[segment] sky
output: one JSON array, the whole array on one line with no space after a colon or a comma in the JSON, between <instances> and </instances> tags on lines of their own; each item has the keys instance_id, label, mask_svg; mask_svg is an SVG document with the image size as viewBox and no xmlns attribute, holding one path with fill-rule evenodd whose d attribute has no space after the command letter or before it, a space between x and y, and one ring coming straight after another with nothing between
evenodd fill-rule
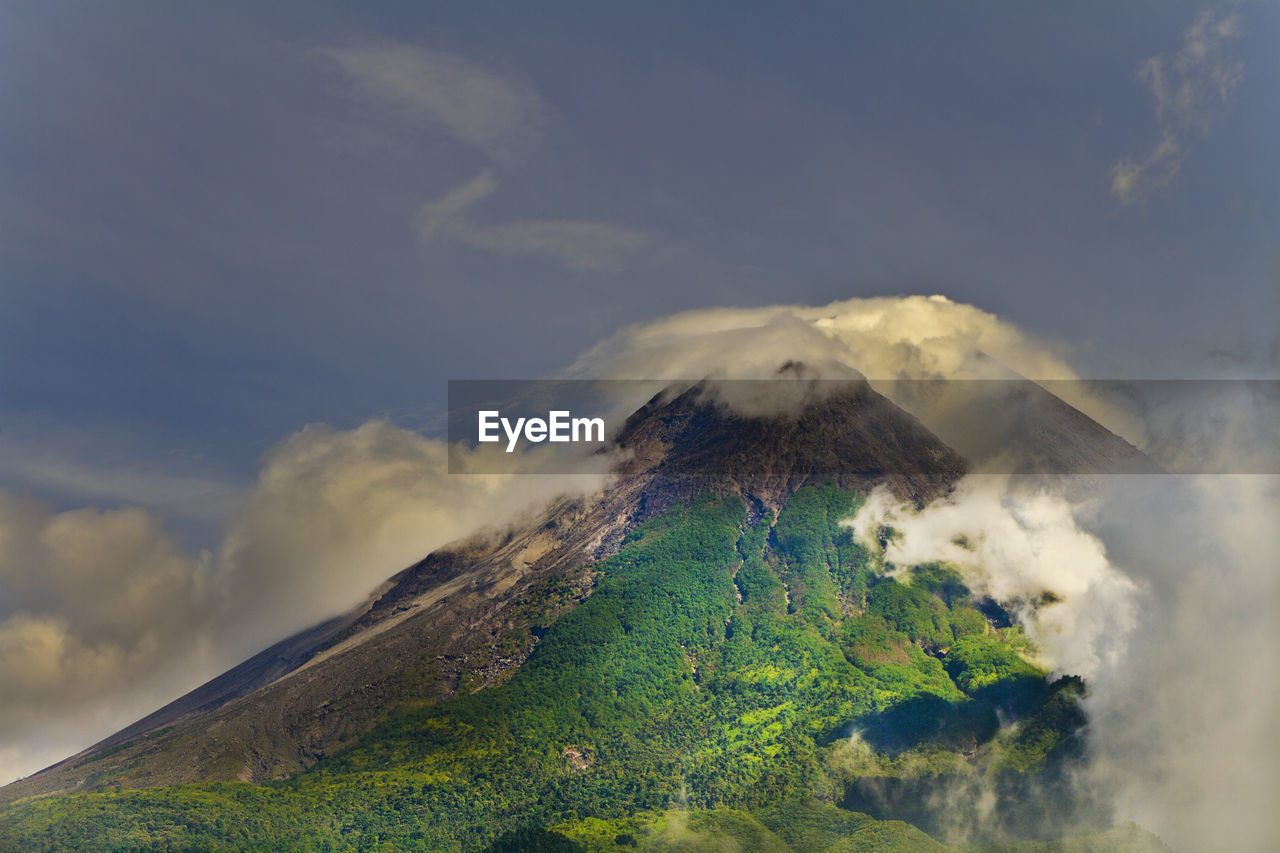
<instances>
[{"instance_id":1,"label":"sky","mask_svg":"<svg viewBox=\"0 0 1280 853\"><path fill-rule=\"evenodd\" d=\"M0 652L17 616L55 613L64 626L94 621L63 601L92 562L80 523L111 537L192 613L208 610L191 573L233 578L274 555L246 560L262 518L311 519L296 502L271 503L276 485L313 483L315 466L408 449L317 512L346 508L435 457L418 442L443 434L446 380L553 376L619 330L692 309L804 304L903 294L943 294L1054 345L1079 376L1106 378L1276 377L1280 288L1280 5L1272 3L665 3L625 4L25 3L0 0L0 517L36 536L0 572ZM69 740L4 761L5 715L0 712L0 771L26 772ZM176 674L98 726L109 726L184 683ZM413 548L431 546L469 522L468 503ZM136 642L122 655L138 673L154 671ZM50 708L98 694L47 692ZM64 585L35 585L32 565ZM410 559L413 550L394 546L387 560Z\"/></svg>"},{"instance_id":2,"label":"sky","mask_svg":"<svg viewBox=\"0 0 1280 853\"><path fill-rule=\"evenodd\" d=\"M269 446L307 422L352 426L379 414L420 430L439 430L447 379L548 376L621 327L689 308L804 303L899 293L942 293L1010 319L1031 333L1072 343L1082 374L1116 379L1266 374L1278 315L1280 109L1279 8L1273 4L1087 3L1056 9L1040 4L810 4L798 10L763 4L350 4L50 4L0 3L0 451L0 478L69 506L85 499L175 505L194 525L222 516Z\"/></svg>"}]
</instances>

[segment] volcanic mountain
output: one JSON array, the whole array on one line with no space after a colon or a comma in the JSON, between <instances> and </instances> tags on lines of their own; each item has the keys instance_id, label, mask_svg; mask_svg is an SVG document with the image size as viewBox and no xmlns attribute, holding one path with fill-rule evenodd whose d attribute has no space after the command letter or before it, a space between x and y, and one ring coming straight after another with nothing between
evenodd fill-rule
<instances>
[{"instance_id":1,"label":"volcanic mountain","mask_svg":"<svg viewBox=\"0 0 1280 853\"><path fill-rule=\"evenodd\" d=\"M389 579L352 611L286 639L100 743L1 791L0 828L0 850L38 838L48 847L193 846L386 846L390 849L473 849L508 842L506 849L611 849L674 839L670 808L700 810L704 834L761 832L758 849L832 849L796 841L804 820L827 825L831 838L888 832L910 849L945 849L916 829L844 810L862 774L902 776L905 761L943 775L975 761L995 762L1001 773L1050 778L1078 751L1078 679L1052 683L1029 661L998 603L972 600L958 576L943 566L914 567L910 584L887 578L883 565L840 524L876 485L919 507L945 494L966 471L966 462L915 418L858 379L771 412L741 413L707 382L663 392L634 412L612 439L621 461L607 488L590 496L559 499L502 530L488 531L434 552ZM1090 458L1132 460L1137 451L1076 411L1055 409L1046 447L1089 448ZM1004 733L1000 721L1022 718L1035 741ZM862 732L863 755L845 743L851 727ZM243 819L259 828L238 835L228 827ZM940 834L928 815L911 814L918 825ZM1028 829L1006 819L993 835ZM882 803L880 818L901 817Z\"/></svg>"}]
</instances>

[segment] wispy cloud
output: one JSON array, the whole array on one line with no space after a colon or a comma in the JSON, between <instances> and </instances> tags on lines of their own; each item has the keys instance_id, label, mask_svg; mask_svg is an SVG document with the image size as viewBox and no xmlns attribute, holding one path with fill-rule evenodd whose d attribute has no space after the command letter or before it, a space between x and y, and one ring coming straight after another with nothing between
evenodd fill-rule
<instances>
[{"instance_id":1,"label":"wispy cloud","mask_svg":"<svg viewBox=\"0 0 1280 853\"><path fill-rule=\"evenodd\" d=\"M1243 73L1243 64L1229 55L1226 45L1240 34L1240 21L1237 13L1220 14L1205 10L1183 34L1183 44L1176 53L1153 56L1141 63L1137 72L1137 81L1152 94L1160 137L1146 157L1122 159L1113 166L1111 193L1124 204L1142 202L1153 191L1171 185L1187 156L1190 140L1207 133L1229 104Z\"/></svg>"},{"instance_id":2,"label":"wispy cloud","mask_svg":"<svg viewBox=\"0 0 1280 853\"><path fill-rule=\"evenodd\" d=\"M570 268L607 272L619 268L628 256L646 245L648 240L641 232L611 223L589 220L524 220L494 225L475 224L466 217L469 209L494 193L499 183L492 171L484 170L476 177L422 207L419 219L419 233L426 243L450 241L493 252L538 254Z\"/></svg>"},{"instance_id":3,"label":"wispy cloud","mask_svg":"<svg viewBox=\"0 0 1280 853\"><path fill-rule=\"evenodd\" d=\"M458 219L469 208L492 195L498 189L498 181L492 170L485 169L472 179L450 191L440 198L423 206L420 215L420 233L424 240L430 241L447 232L456 231L459 224Z\"/></svg>"},{"instance_id":4,"label":"wispy cloud","mask_svg":"<svg viewBox=\"0 0 1280 853\"><path fill-rule=\"evenodd\" d=\"M455 55L396 42L380 41L326 51L341 67L352 86L352 95L369 103L390 108L412 120L433 123L502 164L535 143L546 111L540 96L528 84ZM477 224L468 217L469 210L498 190L498 178L487 168L474 178L422 207L418 224L420 236L427 243L450 242L496 253L538 255L572 269L606 271L618 269L627 256L647 244L646 236L635 230L603 221L540 219L489 225Z\"/></svg>"},{"instance_id":5,"label":"wispy cloud","mask_svg":"<svg viewBox=\"0 0 1280 853\"><path fill-rule=\"evenodd\" d=\"M340 66L352 85L352 94L362 100L399 111L409 117L438 125L462 141L500 160L506 160L535 143L544 112L541 96L526 83L453 54L391 41L376 41L326 51Z\"/></svg>"}]
</instances>

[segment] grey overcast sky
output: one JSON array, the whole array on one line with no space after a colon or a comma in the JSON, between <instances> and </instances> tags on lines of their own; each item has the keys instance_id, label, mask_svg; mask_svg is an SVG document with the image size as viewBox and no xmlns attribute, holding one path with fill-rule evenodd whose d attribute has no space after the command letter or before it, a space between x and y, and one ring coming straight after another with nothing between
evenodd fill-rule
<instances>
[{"instance_id":1,"label":"grey overcast sky","mask_svg":"<svg viewBox=\"0 0 1280 853\"><path fill-rule=\"evenodd\" d=\"M1280 4L1113 3L367 3L5 3L0 18L0 487L28 491L62 509L89 503L161 506L201 536L214 529L268 447L308 422L350 427L378 415L430 434L439 428L446 379L548 375L623 326L694 307L816 303L857 296L937 292L995 313L1033 334L1069 343L1083 375L1138 378L1273 374L1280 258Z\"/></svg>"}]
</instances>

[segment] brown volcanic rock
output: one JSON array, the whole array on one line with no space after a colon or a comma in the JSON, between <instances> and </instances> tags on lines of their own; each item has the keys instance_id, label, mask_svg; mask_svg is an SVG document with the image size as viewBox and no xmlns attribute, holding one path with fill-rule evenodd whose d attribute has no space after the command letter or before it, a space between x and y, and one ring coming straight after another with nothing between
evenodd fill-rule
<instances>
[{"instance_id":1,"label":"brown volcanic rock","mask_svg":"<svg viewBox=\"0 0 1280 853\"><path fill-rule=\"evenodd\" d=\"M964 471L964 462L912 417L857 380L788 414L741 416L717 401L709 385L654 398L626 421L615 442L628 456L609 489L587 498L559 500L502 533L488 533L441 549L396 575L353 611L281 642L113 736L29 778L0 789L0 800L114 784L140 786L234 779L257 781L294 773L355 739L395 709L435 701L502 682L526 659L543 627L591 593L593 562L617 549L628 529L680 500L708 492L739 495L759 513L778 508L803 485L829 481L860 490L885 482L901 497L923 503L944 492Z\"/></svg>"},{"instance_id":2,"label":"brown volcanic rock","mask_svg":"<svg viewBox=\"0 0 1280 853\"><path fill-rule=\"evenodd\" d=\"M650 481L646 496L650 512L663 510L674 501L707 492L733 493L776 509L802 486L832 481L844 488L862 490L886 483L898 497L921 505L944 493L965 471L965 462L918 421L860 380L835 383L828 381L809 385L821 394L782 392L781 396L800 399L778 413L740 414L723 402L717 383L700 383L670 400L659 394L627 420L615 440L618 447L634 454L622 473L641 473ZM749 383L753 393L791 380ZM729 382L723 395L742 394L742 382Z\"/></svg>"}]
</instances>

